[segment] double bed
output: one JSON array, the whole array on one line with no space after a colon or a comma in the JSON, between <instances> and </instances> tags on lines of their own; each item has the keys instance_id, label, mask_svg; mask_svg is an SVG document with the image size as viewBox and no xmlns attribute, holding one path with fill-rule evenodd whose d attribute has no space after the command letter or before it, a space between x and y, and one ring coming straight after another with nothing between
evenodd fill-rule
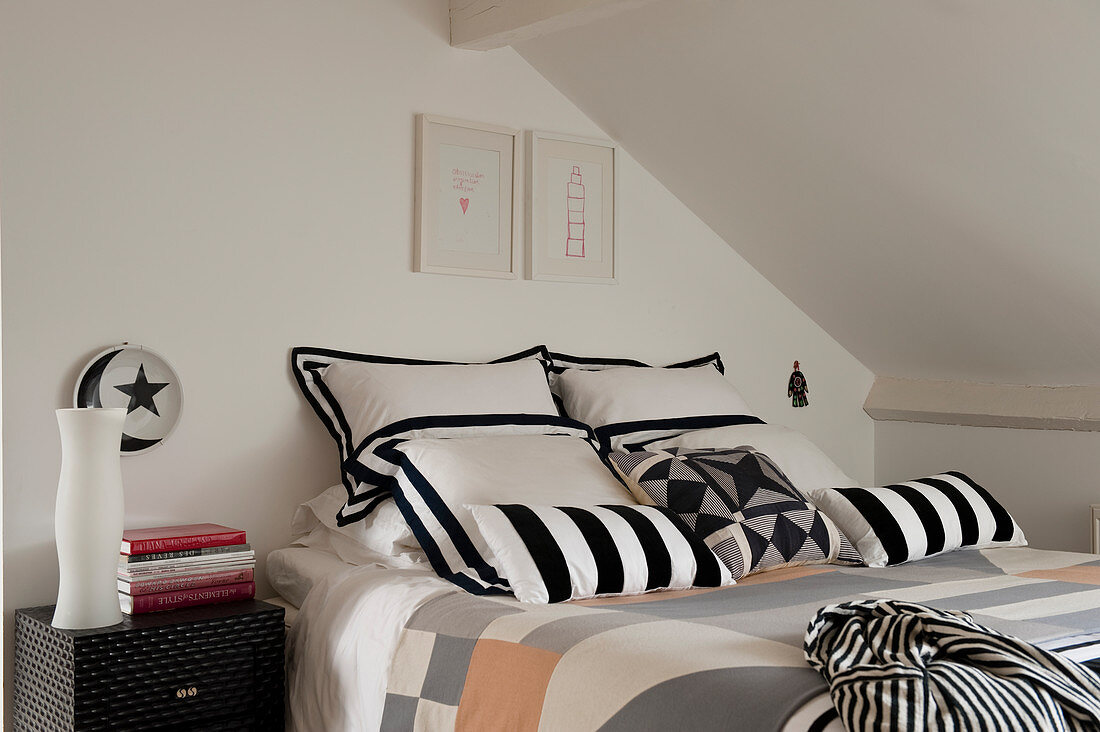
<instances>
[{"instance_id":1,"label":"double bed","mask_svg":"<svg viewBox=\"0 0 1100 732\"><path fill-rule=\"evenodd\" d=\"M287 589L291 581L310 588L288 632L289 715L296 730L531 729L583 729L812 730L841 729L822 678L805 663L802 646L807 624L819 607L848 600L890 598L920 602L936 608L968 611L983 625L1052 648L1065 648L1076 661L1100 657L1100 556L1016 548L956 552L913 564L881 569L831 566L793 567L751 576L730 587L590 600L554 605L530 605L508 597L473 597L434 575L430 568L393 568L381 556L375 565L350 566L323 549L292 548L275 551L269 559L275 585L297 599L302 590Z\"/></svg>"},{"instance_id":2,"label":"double bed","mask_svg":"<svg viewBox=\"0 0 1100 732\"><path fill-rule=\"evenodd\" d=\"M808 624L824 606L856 601L898 601L969 614L978 624L1080 662L1100 658L1100 556L1029 549L1019 526L989 491L958 472L891 486L861 489L804 437L756 418L724 378L717 354L659 370L634 362L566 357L538 348L502 360L506 367L483 371L316 349L295 349L292 362L300 387L340 447L343 482L299 508L294 524L298 544L268 556L268 575L288 607L288 720L295 730L621 730L652 729L843 730L824 677L808 664L804 646ZM534 371L546 396L515 386Z\"/></svg>"}]
</instances>

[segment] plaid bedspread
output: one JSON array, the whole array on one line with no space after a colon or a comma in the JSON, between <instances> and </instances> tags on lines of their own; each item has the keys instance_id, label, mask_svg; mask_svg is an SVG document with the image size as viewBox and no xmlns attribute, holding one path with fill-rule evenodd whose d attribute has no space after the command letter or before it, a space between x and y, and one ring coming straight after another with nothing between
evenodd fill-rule
<instances>
[{"instance_id":1,"label":"plaid bedspread","mask_svg":"<svg viewBox=\"0 0 1100 732\"><path fill-rule=\"evenodd\" d=\"M821 606L842 601L885 598L917 602L943 609L966 609L981 624L1033 642L1100 632L1100 560L1099 556L1018 548L957 552L912 564L880 569L821 566L789 568L750 577L733 587L593 600L548 606L524 605L510 598L473 596L457 590L423 603L408 621L391 665L382 730L636 730L640 729L747 730L804 730L836 720L823 680L805 662L802 646L807 624Z\"/></svg>"}]
</instances>

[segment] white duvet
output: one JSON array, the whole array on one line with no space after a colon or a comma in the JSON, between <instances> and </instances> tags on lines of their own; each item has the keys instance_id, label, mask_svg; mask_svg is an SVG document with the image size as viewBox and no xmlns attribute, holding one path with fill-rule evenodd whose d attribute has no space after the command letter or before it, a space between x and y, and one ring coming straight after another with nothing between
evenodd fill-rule
<instances>
[{"instance_id":1,"label":"white duvet","mask_svg":"<svg viewBox=\"0 0 1100 732\"><path fill-rule=\"evenodd\" d=\"M394 657L401 632L412 613L423 602L437 595L453 591L454 586L438 577L428 568L397 568L385 566L385 559L375 563L326 577L316 584L305 600L287 639L288 706L288 729L300 732L372 731L378 729L382 718L390 661Z\"/></svg>"}]
</instances>

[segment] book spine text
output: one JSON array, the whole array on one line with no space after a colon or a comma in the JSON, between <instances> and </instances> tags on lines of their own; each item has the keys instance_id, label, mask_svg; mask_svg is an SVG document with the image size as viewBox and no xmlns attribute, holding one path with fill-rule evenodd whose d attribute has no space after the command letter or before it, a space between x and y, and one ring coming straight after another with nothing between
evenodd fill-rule
<instances>
[{"instance_id":1,"label":"book spine text","mask_svg":"<svg viewBox=\"0 0 1100 732\"><path fill-rule=\"evenodd\" d=\"M215 534L155 539L146 539L128 540L123 542L122 553L127 554L142 554L154 552L171 552L192 549L244 543L246 539L246 535L244 531Z\"/></svg>"},{"instance_id":2,"label":"book spine text","mask_svg":"<svg viewBox=\"0 0 1100 732\"><path fill-rule=\"evenodd\" d=\"M132 596L128 598L131 602L130 614L137 614L246 599L252 598L255 593L254 581L216 587L208 587L153 594ZM123 610L127 609L124 603Z\"/></svg>"},{"instance_id":3,"label":"book spine text","mask_svg":"<svg viewBox=\"0 0 1100 732\"><path fill-rule=\"evenodd\" d=\"M143 595L184 590L202 587L208 587L250 582L254 580L254 569L244 569L242 570L218 572L177 577L134 580L130 582L119 581L119 591L134 595Z\"/></svg>"},{"instance_id":4,"label":"book spine text","mask_svg":"<svg viewBox=\"0 0 1100 732\"><path fill-rule=\"evenodd\" d=\"M126 563L136 563L180 558L213 556L240 551L247 551L251 549L250 545L242 543L212 547L196 548L177 551L167 551L138 554L124 555Z\"/></svg>"}]
</instances>

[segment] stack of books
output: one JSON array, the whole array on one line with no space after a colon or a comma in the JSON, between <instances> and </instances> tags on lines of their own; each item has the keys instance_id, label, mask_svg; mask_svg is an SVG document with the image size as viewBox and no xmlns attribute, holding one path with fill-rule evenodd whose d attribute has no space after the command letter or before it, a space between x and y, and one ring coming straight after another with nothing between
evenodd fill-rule
<instances>
[{"instance_id":1,"label":"stack of books","mask_svg":"<svg viewBox=\"0 0 1100 732\"><path fill-rule=\"evenodd\" d=\"M136 614L252 598L255 593L254 572L256 555L247 542L245 531L216 524L207 523L128 530L123 533L118 569L118 589L121 608L124 613Z\"/></svg>"}]
</instances>

